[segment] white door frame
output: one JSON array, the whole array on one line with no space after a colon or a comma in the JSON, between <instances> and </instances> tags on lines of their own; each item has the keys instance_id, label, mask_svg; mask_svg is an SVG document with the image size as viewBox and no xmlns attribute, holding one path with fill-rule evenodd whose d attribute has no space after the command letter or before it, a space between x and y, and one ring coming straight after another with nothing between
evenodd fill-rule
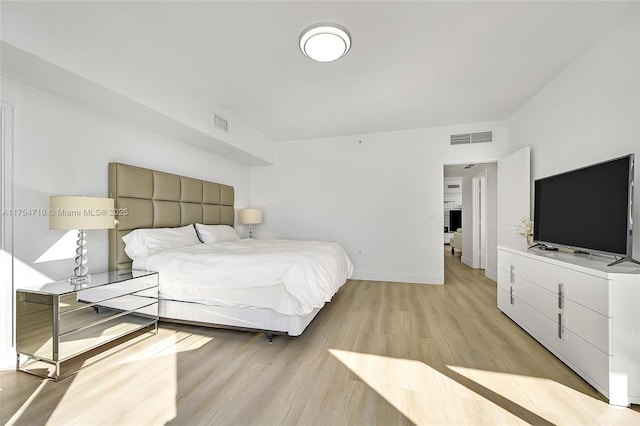
<instances>
[{"instance_id":1,"label":"white door frame","mask_svg":"<svg viewBox=\"0 0 640 426\"><path fill-rule=\"evenodd\" d=\"M472 210L473 214L472 221L472 239L473 243L472 258L472 268L486 269L487 245L487 171L485 170L472 178Z\"/></svg>"},{"instance_id":2,"label":"white door frame","mask_svg":"<svg viewBox=\"0 0 640 426\"><path fill-rule=\"evenodd\" d=\"M13 208L13 107L3 102L0 105L0 208L1 212L0 221L0 295L1 309L3 313L0 320L0 369L14 368L16 360L15 343L15 298L13 245L13 216L11 212Z\"/></svg>"}]
</instances>

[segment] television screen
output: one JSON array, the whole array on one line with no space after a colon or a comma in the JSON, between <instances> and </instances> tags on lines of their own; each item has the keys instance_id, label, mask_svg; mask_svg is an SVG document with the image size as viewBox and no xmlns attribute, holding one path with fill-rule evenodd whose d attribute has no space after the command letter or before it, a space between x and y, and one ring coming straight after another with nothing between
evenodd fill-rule
<instances>
[{"instance_id":1,"label":"television screen","mask_svg":"<svg viewBox=\"0 0 640 426\"><path fill-rule=\"evenodd\" d=\"M536 180L534 196L534 238L535 242L564 246L616 255L631 256L631 204L634 154L568 172Z\"/></svg>"},{"instance_id":2,"label":"television screen","mask_svg":"<svg viewBox=\"0 0 640 426\"><path fill-rule=\"evenodd\" d=\"M450 225L449 227L451 232L455 232L456 230L462 226L462 214L461 210L450 210L449 213L450 219L449 223Z\"/></svg>"}]
</instances>

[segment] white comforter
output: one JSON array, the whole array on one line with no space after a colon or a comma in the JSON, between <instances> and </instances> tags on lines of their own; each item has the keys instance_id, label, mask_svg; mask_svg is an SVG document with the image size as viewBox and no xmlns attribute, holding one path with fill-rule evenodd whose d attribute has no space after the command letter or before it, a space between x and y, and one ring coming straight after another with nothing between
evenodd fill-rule
<instances>
[{"instance_id":1,"label":"white comforter","mask_svg":"<svg viewBox=\"0 0 640 426\"><path fill-rule=\"evenodd\" d=\"M222 289L235 290L282 285L298 303L293 312L280 312L288 314L305 315L327 303L352 274L353 266L344 250L336 243L312 241L274 240L258 240L246 239L241 241L200 244L166 251L150 256L143 262L134 262L133 268L159 272L161 294L180 294L181 288Z\"/></svg>"}]
</instances>

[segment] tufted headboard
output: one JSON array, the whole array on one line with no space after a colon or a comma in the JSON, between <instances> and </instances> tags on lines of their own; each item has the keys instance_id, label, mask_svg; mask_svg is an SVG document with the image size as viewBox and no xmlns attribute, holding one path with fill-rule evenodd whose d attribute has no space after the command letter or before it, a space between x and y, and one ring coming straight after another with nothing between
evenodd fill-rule
<instances>
[{"instance_id":1,"label":"tufted headboard","mask_svg":"<svg viewBox=\"0 0 640 426\"><path fill-rule=\"evenodd\" d=\"M139 228L153 228L176 227L196 223L234 225L234 188L230 186L118 163L109 163L109 197L114 199L117 212L123 214L116 215L117 223L115 229L109 230L109 270L131 269L132 261L125 253L122 237L132 230Z\"/></svg>"}]
</instances>

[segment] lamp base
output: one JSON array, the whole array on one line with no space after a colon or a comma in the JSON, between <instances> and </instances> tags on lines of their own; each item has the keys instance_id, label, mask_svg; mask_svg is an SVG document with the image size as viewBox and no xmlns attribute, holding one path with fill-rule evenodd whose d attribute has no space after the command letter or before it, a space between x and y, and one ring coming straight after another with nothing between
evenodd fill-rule
<instances>
[{"instance_id":1,"label":"lamp base","mask_svg":"<svg viewBox=\"0 0 640 426\"><path fill-rule=\"evenodd\" d=\"M72 285L82 285L87 284L91 282L91 274L87 274L83 276L77 276L73 275L69 276L65 279L66 282Z\"/></svg>"},{"instance_id":2,"label":"lamp base","mask_svg":"<svg viewBox=\"0 0 640 426\"><path fill-rule=\"evenodd\" d=\"M84 285L91 282L91 275L88 273L86 251L87 253L86 244L86 235L85 231L81 229L82 230L78 230L78 236L76 254L75 260L76 264L76 268L74 268L74 274L67 277L66 280L69 284L76 285Z\"/></svg>"}]
</instances>

